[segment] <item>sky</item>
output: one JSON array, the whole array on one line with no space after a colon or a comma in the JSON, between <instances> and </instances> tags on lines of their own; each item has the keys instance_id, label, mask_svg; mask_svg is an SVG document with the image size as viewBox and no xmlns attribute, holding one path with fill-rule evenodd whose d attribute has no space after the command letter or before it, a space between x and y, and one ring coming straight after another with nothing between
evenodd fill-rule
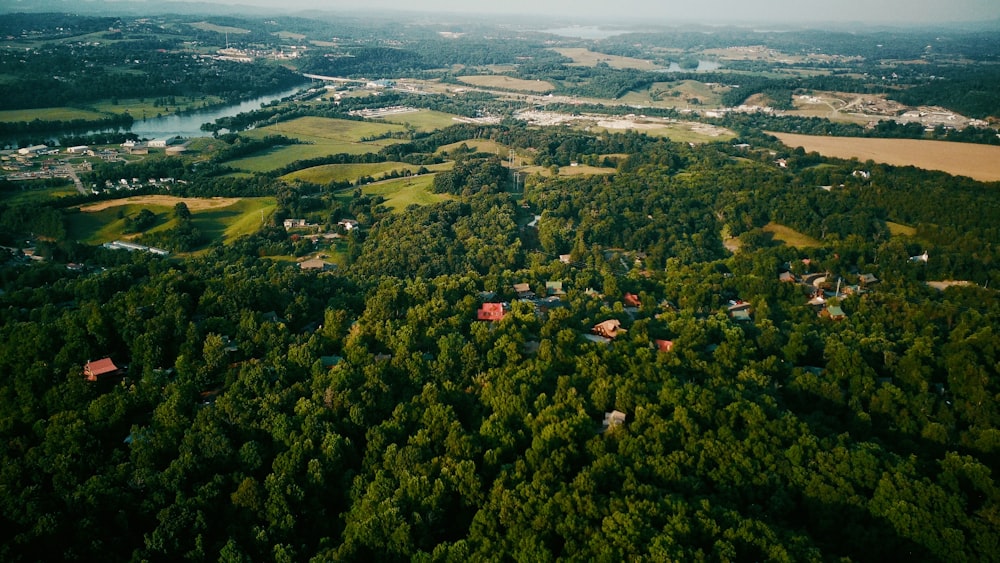
<instances>
[{"instance_id":1,"label":"sky","mask_svg":"<svg viewBox=\"0 0 1000 563\"><path fill-rule=\"evenodd\" d=\"M286 11L294 9L316 9L333 11L366 9L374 10L452 12L467 13L509 13L521 15L561 15L570 17L596 19L604 18L640 20L649 23L694 22L709 23L768 22L829 22L834 23L857 22L885 24L924 24L966 22L980 22L1000 19L1000 0L695 0L510 0L485 2L480 0L340 0L202 0L211 3L236 4L273 7Z\"/></svg>"}]
</instances>

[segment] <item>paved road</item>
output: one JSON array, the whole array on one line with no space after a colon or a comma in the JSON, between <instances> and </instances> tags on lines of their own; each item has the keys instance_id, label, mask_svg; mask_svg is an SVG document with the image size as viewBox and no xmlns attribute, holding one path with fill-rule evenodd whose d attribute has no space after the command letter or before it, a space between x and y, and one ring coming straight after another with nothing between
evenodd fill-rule
<instances>
[{"instance_id":1,"label":"paved road","mask_svg":"<svg viewBox=\"0 0 1000 563\"><path fill-rule=\"evenodd\" d=\"M67 174L74 183L77 190L83 195L88 195L88 193L84 187L75 170L70 164L63 165L63 168Z\"/></svg>"}]
</instances>

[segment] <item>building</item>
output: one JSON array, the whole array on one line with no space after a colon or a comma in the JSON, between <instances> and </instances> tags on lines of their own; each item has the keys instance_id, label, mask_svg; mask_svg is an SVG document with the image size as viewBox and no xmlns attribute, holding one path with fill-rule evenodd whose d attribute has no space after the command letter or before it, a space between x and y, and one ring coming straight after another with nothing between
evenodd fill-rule
<instances>
[{"instance_id":1,"label":"building","mask_svg":"<svg viewBox=\"0 0 1000 563\"><path fill-rule=\"evenodd\" d=\"M842 320L847 318L846 314L839 305L828 304L819 314L819 316L833 320Z\"/></svg>"},{"instance_id":2,"label":"building","mask_svg":"<svg viewBox=\"0 0 1000 563\"><path fill-rule=\"evenodd\" d=\"M18 155L37 155L49 149L46 145L34 145L28 147L22 148L18 150Z\"/></svg>"},{"instance_id":3,"label":"building","mask_svg":"<svg viewBox=\"0 0 1000 563\"><path fill-rule=\"evenodd\" d=\"M535 297L535 293L530 290L530 285L527 283L519 283L512 286L517 295L519 299L530 299Z\"/></svg>"},{"instance_id":4,"label":"building","mask_svg":"<svg viewBox=\"0 0 1000 563\"><path fill-rule=\"evenodd\" d=\"M668 340L656 339L654 342L656 349L660 352L671 352L674 345L673 341Z\"/></svg>"},{"instance_id":5,"label":"building","mask_svg":"<svg viewBox=\"0 0 1000 563\"><path fill-rule=\"evenodd\" d=\"M477 312L477 320L495 322L503 319L506 313L503 303L484 303Z\"/></svg>"},{"instance_id":6,"label":"building","mask_svg":"<svg viewBox=\"0 0 1000 563\"><path fill-rule=\"evenodd\" d=\"M85 154L89 150L89 146L83 145L78 146L70 147L65 151L70 154Z\"/></svg>"},{"instance_id":7,"label":"building","mask_svg":"<svg viewBox=\"0 0 1000 563\"><path fill-rule=\"evenodd\" d=\"M86 381L95 382L105 377L119 374L121 370L114 363L111 359L106 357L100 360L94 361L88 361L84 367L84 374Z\"/></svg>"},{"instance_id":8,"label":"building","mask_svg":"<svg viewBox=\"0 0 1000 563\"><path fill-rule=\"evenodd\" d=\"M298 228L307 226L307 223L305 219L286 219L282 222L285 229Z\"/></svg>"},{"instance_id":9,"label":"building","mask_svg":"<svg viewBox=\"0 0 1000 563\"><path fill-rule=\"evenodd\" d=\"M626 414L614 409L613 411L605 413L603 423L603 430L606 431L611 428L623 425L626 419Z\"/></svg>"},{"instance_id":10,"label":"building","mask_svg":"<svg viewBox=\"0 0 1000 563\"><path fill-rule=\"evenodd\" d=\"M148 146L152 148L165 148L169 146L177 144L183 141L183 138L178 136L168 137L159 139L155 139L148 142Z\"/></svg>"},{"instance_id":11,"label":"building","mask_svg":"<svg viewBox=\"0 0 1000 563\"><path fill-rule=\"evenodd\" d=\"M610 319L599 323L592 328L592 332L597 335L605 338L612 339L628 331L621 327L621 322L616 319Z\"/></svg>"}]
</instances>

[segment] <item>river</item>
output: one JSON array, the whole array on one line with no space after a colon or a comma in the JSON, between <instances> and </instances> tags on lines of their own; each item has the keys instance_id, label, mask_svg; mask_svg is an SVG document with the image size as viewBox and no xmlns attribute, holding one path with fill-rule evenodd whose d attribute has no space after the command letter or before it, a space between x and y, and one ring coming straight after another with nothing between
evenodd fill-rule
<instances>
[{"instance_id":1,"label":"river","mask_svg":"<svg viewBox=\"0 0 1000 563\"><path fill-rule=\"evenodd\" d=\"M208 136L211 134L200 129L202 124L212 122L220 118L233 116L242 113L256 110L269 103L292 95L301 90L302 85L293 89L244 101L239 103L182 114L175 114L135 121L129 130L141 138L154 139L172 137L199 137Z\"/></svg>"}]
</instances>

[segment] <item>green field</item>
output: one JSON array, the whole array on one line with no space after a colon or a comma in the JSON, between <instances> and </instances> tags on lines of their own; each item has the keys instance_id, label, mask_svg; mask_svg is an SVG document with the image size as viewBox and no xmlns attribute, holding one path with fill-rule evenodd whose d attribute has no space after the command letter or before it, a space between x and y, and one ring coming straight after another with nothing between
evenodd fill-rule
<instances>
[{"instance_id":1,"label":"green field","mask_svg":"<svg viewBox=\"0 0 1000 563\"><path fill-rule=\"evenodd\" d=\"M98 120L109 116L100 112L76 108L62 107L55 107L53 108L48 108L0 111L0 122L29 122L35 120L45 121Z\"/></svg>"},{"instance_id":2,"label":"green field","mask_svg":"<svg viewBox=\"0 0 1000 563\"><path fill-rule=\"evenodd\" d=\"M362 192L367 195L378 195L386 198L385 205L396 212L400 212L410 205L427 205L450 199L448 194L435 194L430 191L434 175L424 175L418 177L389 180L368 185L362 188ZM345 191L339 197L346 200L351 197L350 191Z\"/></svg>"},{"instance_id":3,"label":"green field","mask_svg":"<svg viewBox=\"0 0 1000 563\"><path fill-rule=\"evenodd\" d=\"M803 233L794 230L788 227L773 222L766 225L763 230L772 234L774 239L796 248L807 248L823 246L822 242Z\"/></svg>"},{"instance_id":4,"label":"green field","mask_svg":"<svg viewBox=\"0 0 1000 563\"><path fill-rule=\"evenodd\" d=\"M56 187L44 187L32 188L32 181L18 183L26 188L22 190L0 191L0 201L7 204L30 204L39 203L68 196L79 195L72 183L68 183L64 186Z\"/></svg>"},{"instance_id":5,"label":"green field","mask_svg":"<svg viewBox=\"0 0 1000 563\"><path fill-rule=\"evenodd\" d=\"M366 122L317 117L303 117L297 119L256 129L245 134L250 137L262 138L268 135L283 135L290 138L294 138L309 144L277 147L256 155L228 162L232 167L252 172L263 172L276 169L296 161L343 153L352 154L361 154L378 151L383 147L403 141L399 139L382 139L374 141L362 142L363 138L379 136L388 132L405 132L405 126L394 124Z\"/></svg>"},{"instance_id":6,"label":"green field","mask_svg":"<svg viewBox=\"0 0 1000 563\"><path fill-rule=\"evenodd\" d=\"M190 23L191 27L205 31L209 31L219 33L242 34L247 34L251 31L247 29L227 26L222 26L203 21L204 22Z\"/></svg>"},{"instance_id":7,"label":"green field","mask_svg":"<svg viewBox=\"0 0 1000 563\"><path fill-rule=\"evenodd\" d=\"M459 148L463 145L478 152L497 155L501 158L508 158L508 147L494 141L486 140L471 140L462 141L438 147L437 154L444 154L449 153Z\"/></svg>"},{"instance_id":8,"label":"green field","mask_svg":"<svg viewBox=\"0 0 1000 563\"><path fill-rule=\"evenodd\" d=\"M399 162L385 162L381 163L347 164L322 165L294 172L281 178L288 181L298 180L318 184L327 184L333 182L354 182L363 177L377 178L394 171L415 173L421 166ZM449 169L454 165L450 162L426 167L429 171L439 171Z\"/></svg>"},{"instance_id":9,"label":"green field","mask_svg":"<svg viewBox=\"0 0 1000 563\"><path fill-rule=\"evenodd\" d=\"M418 111L396 115L392 115L382 118L378 118L378 121L413 126L417 131L424 132L430 132L448 127L457 123L453 114L424 109Z\"/></svg>"},{"instance_id":10,"label":"green field","mask_svg":"<svg viewBox=\"0 0 1000 563\"><path fill-rule=\"evenodd\" d=\"M906 225L889 221L885 221L891 235L896 236L913 236L917 234L917 229Z\"/></svg>"},{"instance_id":11,"label":"green field","mask_svg":"<svg viewBox=\"0 0 1000 563\"><path fill-rule=\"evenodd\" d=\"M70 238L89 244L98 244L131 237L136 235L124 233L126 217L138 214L143 208L157 214L157 224L146 232L156 232L172 228L175 224L173 217L173 204L131 203L122 199L120 204L95 211L83 211L69 215L68 230ZM202 209L190 205L193 224L212 241L229 242L240 236L253 233L261 227L261 212L266 219L277 206L275 198L245 198L225 206Z\"/></svg>"},{"instance_id":12,"label":"green field","mask_svg":"<svg viewBox=\"0 0 1000 563\"><path fill-rule=\"evenodd\" d=\"M115 103L111 100L106 100L89 105L96 112L102 112L112 114L130 113L135 119L151 118L160 115L174 114L180 111L196 110L225 102L220 97L208 95L202 96L175 96L173 104L156 106L154 98L132 99L120 99Z\"/></svg>"},{"instance_id":13,"label":"green field","mask_svg":"<svg viewBox=\"0 0 1000 563\"><path fill-rule=\"evenodd\" d=\"M629 92L619 100L624 103L649 105L653 107L671 107L691 109L707 109L721 107L721 96L728 88L716 86L709 86L701 82L692 80L685 80L676 82L658 82L653 84L645 90Z\"/></svg>"}]
</instances>

